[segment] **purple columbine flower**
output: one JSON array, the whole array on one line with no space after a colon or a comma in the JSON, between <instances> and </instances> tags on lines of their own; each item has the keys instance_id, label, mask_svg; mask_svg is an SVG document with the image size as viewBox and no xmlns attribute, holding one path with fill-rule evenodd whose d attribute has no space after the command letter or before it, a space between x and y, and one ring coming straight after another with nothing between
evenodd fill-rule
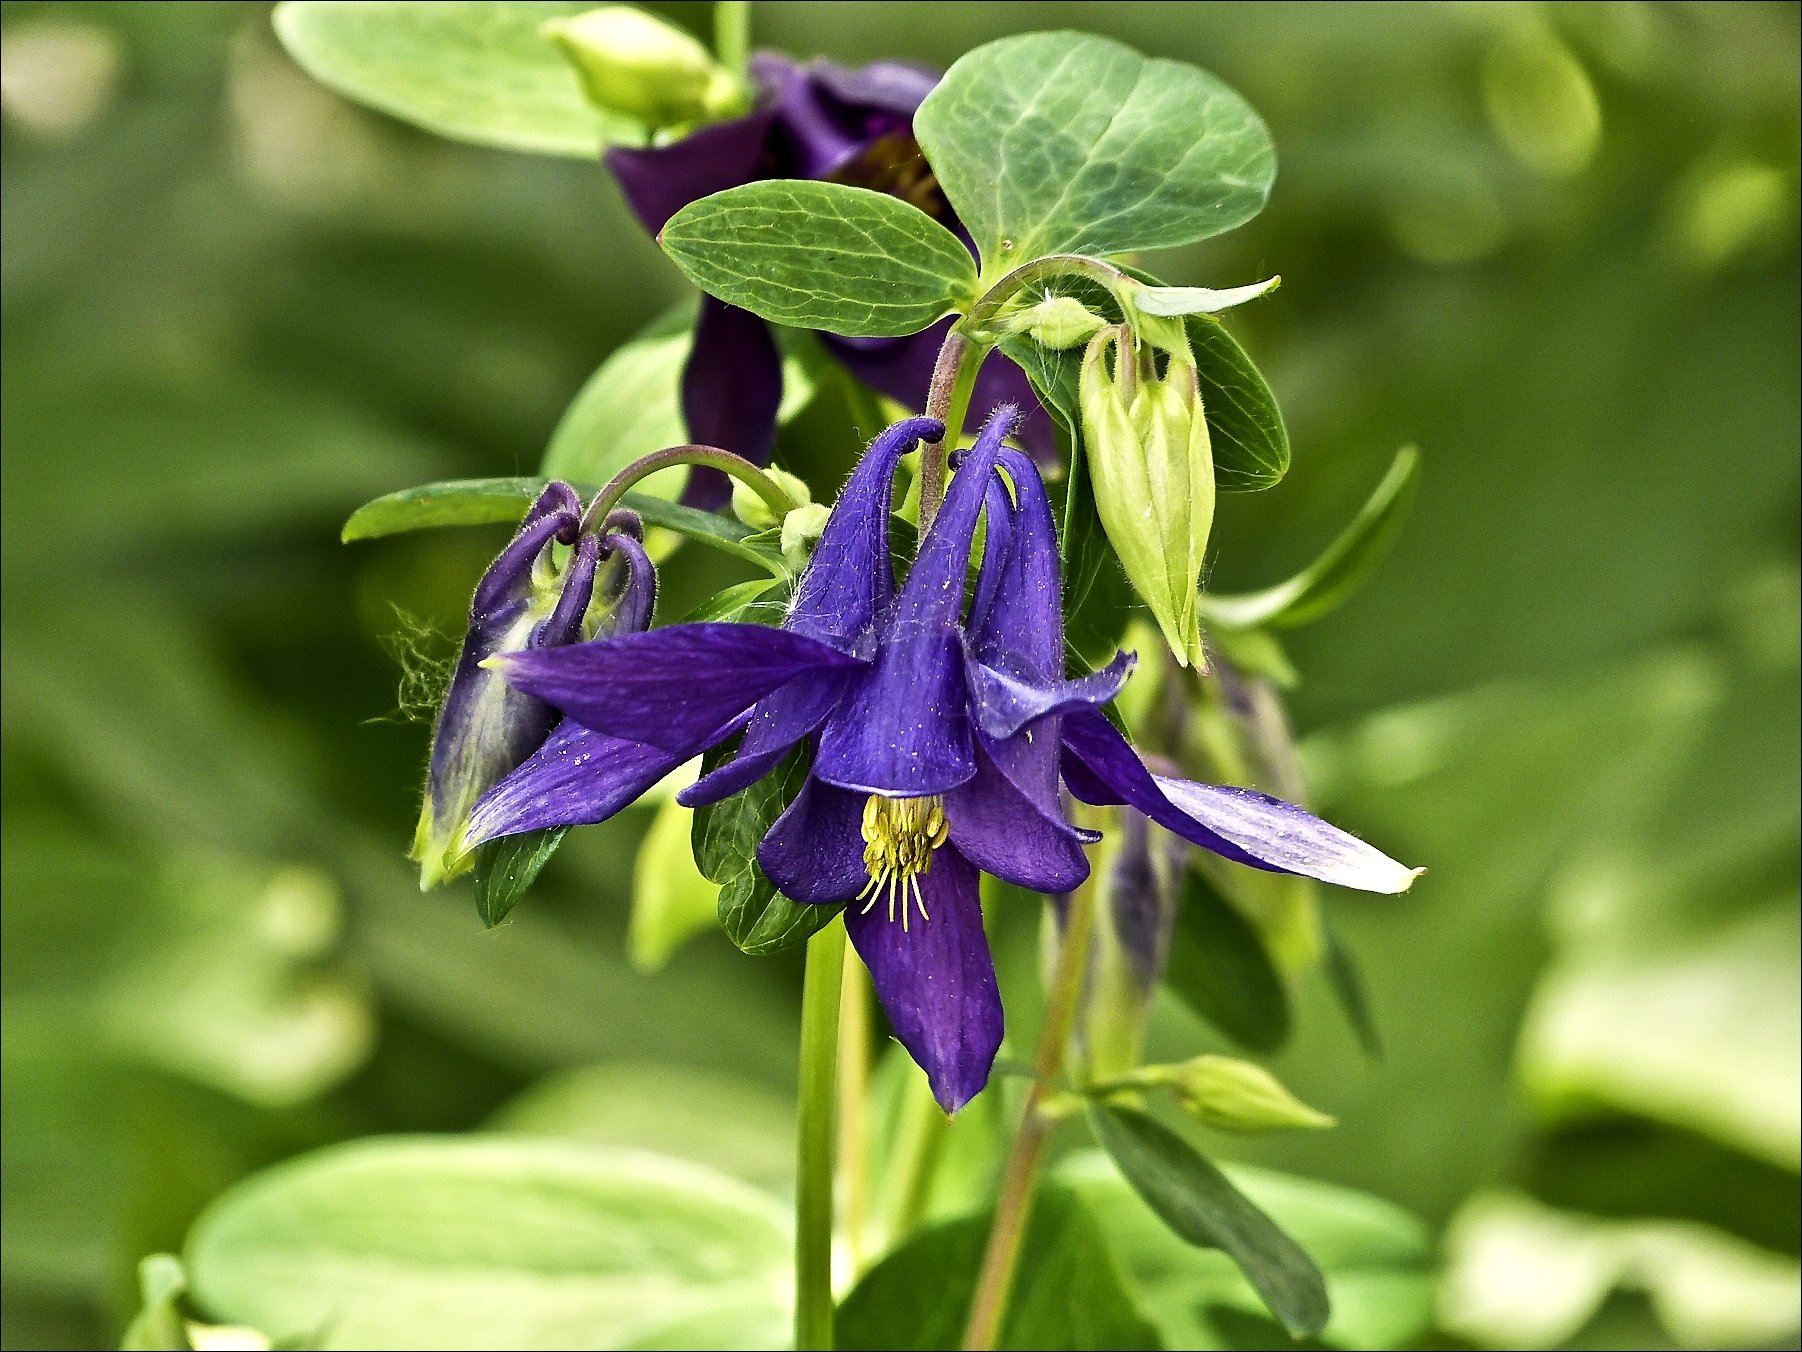
<instances>
[{"instance_id":1,"label":"purple columbine flower","mask_svg":"<svg viewBox=\"0 0 1802 1352\"><path fill-rule=\"evenodd\" d=\"M655 596L655 572L639 540L637 520L609 520L601 532L583 532L581 500L567 483L551 482L525 514L517 534L485 572L473 595L469 626L435 723L426 792L412 850L427 889L467 871L473 863L464 830L479 798L523 762L546 738L559 716L549 705L508 685L487 663L500 654L567 645L598 633L613 634L648 628ZM596 596L597 570L608 559L618 559ZM571 546L566 562L559 564L555 545Z\"/></svg>"},{"instance_id":2,"label":"purple columbine flower","mask_svg":"<svg viewBox=\"0 0 1802 1352\"><path fill-rule=\"evenodd\" d=\"M481 801L472 831L484 837L601 820L647 787L648 762L668 768L744 730L736 756L678 795L690 807L719 801L763 777L805 738L814 749L804 786L759 844L759 864L786 896L804 903L848 903L844 920L898 1038L926 1072L940 1105L953 1112L985 1085L1003 1033L1002 1010L982 921L978 878L983 871L1033 891L1066 892L1087 878L1086 834L1066 822L1058 799L1059 772L1089 801L1128 801L1189 839L1257 868L1299 872L1373 890L1399 890L1411 875L1378 852L1294 807L1260 795L1153 777L1098 710L1117 694L1134 660L1122 653L1103 671L1069 681L1062 676L1061 584L1052 514L1032 460L1001 445L1017 415L1009 406L995 412L962 462L904 583L896 589L887 541L893 472L901 455L943 432L936 420L908 419L877 438L845 487L781 629L734 623L691 624L499 660L509 682L559 708L584 730L567 755L547 747ZM583 735L637 745L646 770L617 754L576 762ZM986 501L988 540L966 621L967 562Z\"/></svg>"},{"instance_id":3,"label":"purple columbine flower","mask_svg":"<svg viewBox=\"0 0 1802 1352\"><path fill-rule=\"evenodd\" d=\"M886 60L851 70L823 60L802 64L765 51L750 62L758 106L741 117L708 126L666 146L609 149L605 157L631 209L653 235L687 203L741 184L774 177L825 180L869 188L905 199L965 236L912 135L912 115L939 77L920 67ZM770 461L782 388L781 358L768 325L753 314L703 295L691 353L682 378L682 399L689 439L730 449L760 464ZM938 349L952 320L948 319L922 333L899 339L859 339L820 334L822 345L861 382L905 405L916 406L928 387ZM1050 421L1032 400L1024 375L1008 363L989 363L978 379L975 396L983 408L1014 400L1033 411L1021 428L1022 443L1039 456L1056 454ZM711 506L725 491L721 475L697 470L689 497Z\"/></svg>"}]
</instances>

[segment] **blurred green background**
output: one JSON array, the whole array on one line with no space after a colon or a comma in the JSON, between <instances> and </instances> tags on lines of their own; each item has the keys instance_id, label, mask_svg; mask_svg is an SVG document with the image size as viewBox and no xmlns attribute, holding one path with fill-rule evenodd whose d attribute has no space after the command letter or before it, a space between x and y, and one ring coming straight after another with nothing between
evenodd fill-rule
<instances>
[{"instance_id":1,"label":"blurred green background","mask_svg":"<svg viewBox=\"0 0 1802 1352\"><path fill-rule=\"evenodd\" d=\"M1426 452L1424 486L1399 545L1361 596L1290 644L1305 680L1291 698L1329 814L1430 874L1405 898L1331 897L1331 919L1364 965L1387 1051L1365 1061L1316 980L1278 1073L1341 1128L1228 1152L1379 1194L1443 1234L1437 1341L1505 1346L1796 1345L1798 1110L1798 9L1792 5L1594 6L782 3L756 7L758 43L853 62L894 54L938 65L1003 32L1075 26L1208 66L1270 121L1282 166L1269 209L1232 235L1152 262L1169 281L1226 286L1281 272L1282 290L1232 316L1289 416L1295 468L1276 491L1222 500L1213 584L1232 591L1280 578L1329 538L1407 440ZM474 1129L532 1087L578 1068L651 1062L732 1075L747 1118L772 1115L776 1178L800 987L796 961L747 959L709 935L653 976L633 971L624 944L631 852L648 812L577 834L509 927L484 934L466 889L421 897L405 860L426 743L397 651L445 657L496 532L448 532L342 548L336 527L365 498L434 478L531 472L561 411L610 349L684 293L599 167L454 146L345 104L287 61L259 4L9 4L4 7L4 1345L67 1348L113 1341L137 1302L133 1269L238 1176L320 1144L372 1133ZM602 1071L537 1091L546 1122L587 1093L590 1135L633 1094L704 1102L716 1081ZM786 460L844 469L855 442L844 406L827 396L787 432ZM729 574L686 553L667 571L664 615L675 616ZM1175 1006L1161 1012L1154 1049L1174 1055L1218 1044ZM659 7L704 30L705 6ZM1003 981L1031 983L1030 954Z\"/></svg>"}]
</instances>

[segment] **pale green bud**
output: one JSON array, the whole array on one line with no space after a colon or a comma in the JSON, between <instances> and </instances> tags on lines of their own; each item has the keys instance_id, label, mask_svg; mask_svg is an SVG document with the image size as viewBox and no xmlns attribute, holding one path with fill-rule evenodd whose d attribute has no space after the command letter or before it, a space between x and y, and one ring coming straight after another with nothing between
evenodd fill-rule
<instances>
[{"instance_id":1,"label":"pale green bud","mask_svg":"<svg viewBox=\"0 0 1802 1352\"><path fill-rule=\"evenodd\" d=\"M732 481L731 507L734 514L741 522L755 530L761 531L773 529L782 524L782 517L749 485L735 477ZM811 493L806 483L796 475L771 465L763 471L783 489L794 503L804 505L811 504Z\"/></svg>"},{"instance_id":2,"label":"pale green bud","mask_svg":"<svg viewBox=\"0 0 1802 1352\"><path fill-rule=\"evenodd\" d=\"M1039 302L1016 313L1006 322L1009 333L1024 334L1045 349L1064 350L1088 341L1106 325L1106 321L1073 296L1049 295Z\"/></svg>"},{"instance_id":3,"label":"pale green bud","mask_svg":"<svg viewBox=\"0 0 1802 1352\"><path fill-rule=\"evenodd\" d=\"M1326 1129L1336 1125L1333 1118L1299 1101L1268 1071L1253 1063L1215 1055L1202 1055L1182 1064L1166 1068L1156 1078L1173 1089L1184 1111L1204 1125L1231 1132L1255 1132L1289 1129Z\"/></svg>"},{"instance_id":4,"label":"pale green bud","mask_svg":"<svg viewBox=\"0 0 1802 1352\"><path fill-rule=\"evenodd\" d=\"M807 503L786 515L782 523L780 546L784 561L798 573L805 568L830 516L830 509L822 504Z\"/></svg>"},{"instance_id":5,"label":"pale green bud","mask_svg":"<svg viewBox=\"0 0 1802 1352\"><path fill-rule=\"evenodd\" d=\"M600 108L622 114L655 129L694 123L728 113L745 95L740 81L716 61L708 49L687 32L630 6L609 6L545 23L540 31L559 46L572 63L589 100Z\"/></svg>"},{"instance_id":6,"label":"pale green bud","mask_svg":"<svg viewBox=\"0 0 1802 1352\"><path fill-rule=\"evenodd\" d=\"M1080 376L1080 399L1087 462L1099 517L1130 582L1153 615L1179 664L1203 664L1197 600L1215 505L1215 484L1210 440L1195 365L1185 339L1160 332L1155 341L1169 353L1165 373L1158 376L1149 346L1142 351L1131 330L1123 326L1103 329L1090 341Z\"/></svg>"}]
</instances>

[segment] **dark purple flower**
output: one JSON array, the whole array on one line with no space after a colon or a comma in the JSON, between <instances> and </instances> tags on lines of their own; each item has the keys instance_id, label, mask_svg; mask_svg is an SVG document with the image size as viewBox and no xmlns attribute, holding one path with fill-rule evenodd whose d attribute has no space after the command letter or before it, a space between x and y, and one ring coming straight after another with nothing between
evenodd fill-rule
<instances>
[{"instance_id":1,"label":"dark purple flower","mask_svg":"<svg viewBox=\"0 0 1802 1352\"><path fill-rule=\"evenodd\" d=\"M845 487L781 629L730 623L692 624L501 659L508 681L562 710L570 720L541 752L480 802L470 831L473 839L603 820L673 766L744 731L735 756L679 795L689 807L718 802L763 777L801 740L813 740L813 761L802 788L759 845L759 863L786 896L805 903L849 903L844 919L898 1037L927 1073L938 1101L951 1112L983 1088L1002 1036L1002 1012L982 923L978 881L982 871L1037 892L1066 892L1087 878L1086 835L1066 822L1058 798L1059 776L1090 802L1127 802L1189 840L1243 863L1379 891L1401 890L1412 875L1382 854L1295 807L1263 795L1153 776L1099 710L1118 692L1132 665L1124 653L1101 672L1067 681L1062 674L1061 585L1052 512L1031 459L1001 446L1015 415L1005 407L992 417L959 468L904 582L897 590L887 542L893 471L901 455L942 430L933 420L908 419L877 438ZM988 539L966 622L966 566L986 501Z\"/></svg>"},{"instance_id":2,"label":"dark purple flower","mask_svg":"<svg viewBox=\"0 0 1802 1352\"><path fill-rule=\"evenodd\" d=\"M427 789L411 855L421 866L422 888L429 888L470 869L473 862L463 835L471 812L480 797L520 765L550 734L559 714L545 703L508 685L487 663L501 654L566 645L596 634L614 634L648 627L655 595L655 573L637 536L636 522L608 522L603 534L581 531L582 505L570 485L553 481L528 510L516 535L485 572L473 595L469 626L435 723ZM559 564L554 545L571 545L567 560ZM597 569L608 559L617 560L603 572L597 597Z\"/></svg>"},{"instance_id":3,"label":"dark purple flower","mask_svg":"<svg viewBox=\"0 0 1802 1352\"><path fill-rule=\"evenodd\" d=\"M666 146L610 149L605 156L631 209L654 235L684 205L719 191L764 178L826 179L885 192L913 203L964 235L912 135L912 115L939 77L925 69L899 62L878 62L853 70L823 60L801 64L767 51L753 57L751 72L759 94L756 108L741 117L708 126ZM749 313L703 295L693 345L682 379L683 408L691 440L725 447L764 465L770 460L782 387L781 358L768 325ZM822 345L861 382L907 406L918 406L925 396L938 349L951 321L947 319L923 333L900 339L855 339L822 334ZM1039 456L1056 452L1050 421L1035 403L1023 374L1007 362L986 364L975 385L977 407L1015 401L1032 412L1018 430L1023 443ZM724 496L724 480L714 471L696 471L689 499L711 505Z\"/></svg>"}]
</instances>

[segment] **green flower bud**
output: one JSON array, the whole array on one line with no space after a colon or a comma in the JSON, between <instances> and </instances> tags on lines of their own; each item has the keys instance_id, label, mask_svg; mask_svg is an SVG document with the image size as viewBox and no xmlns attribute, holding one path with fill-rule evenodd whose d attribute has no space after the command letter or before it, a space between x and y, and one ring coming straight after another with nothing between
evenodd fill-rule
<instances>
[{"instance_id":1,"label":"green flower bud","mask_svg":"<svg viewBox=\"0 0 1802 1352\"><path fill-rule=\"evenodd\" d=\"M735 477L732 481L731 507L734 514L741 522L755 530L761 531L773 529L784 523L777 513L752 487ZM811 493L806 483L796 475L771 465L764 472L782 488L796 504L811 504Z\"/></svg>"},{"instance_id":2,"label":"green flower bud","mask_svg":"<svg viewBox=\"0 0 1802 1352\"><path fill-rule=\"evenodd\" d=\"M723 115L744 101L742 83L716 61L706 47L685 31L629 6L609 6L545 23L540 31L559 46L571 61L589 100L600 108L630 117L654 129L695 123Z\"/></svg>"},{"instance_id":3,"label":"green flower bud","mask_svg":"<svg viewBox=\"0 0 1802 1352\"><path fill-rule=\"evenodd\" d=\"M1231 1132L1255 1132L1289 1129L1327 1129L1335 1125L1334 1119L1297 1100L1271 1073L1253 1063L1215 1055L1204 1055L1165 1069L1167 1073L1156 1077L1173 1090L1184 1111L1204 1125Z\"/></svg>"},{"instance_id":4,"label":"green flower bud","mask_svg":"<svg viewBox=\"0 0 1802 1352\"><path fill-rule=\"evenodd\" d=\"M781 553L786 563L798 573L805 568L830 516L830 509L820 504L807 503L785 515L782 524L780 542Z\"/></svg>"},{"instance_id":5,"label":"green flower bud","mask_svg":"<svg viewBox=\"0 0 1802 1352\"><path fill-rule=\"evenodd\" d=\"M1006 327L1009 333L1023 334L1047 349L1064 350L1088 341L1106 325L1106 321L1074 297L1063 295L1049 295L1037 303L1016 313L1008 319Z\"/></svg>"},{"instance_id":6,"label":"green flower bud","mask_svg":"<svg viewBox=\"0 0 1802 1352\"><path fill-rule=\"evenodd\" d=\"M1102 329L1090 342L1080 375L1080 398L1087 462L1099 517L1128 578L1153 615L1179 663L1203 665L1197 597L1216 502L1211 445L1194 361L1179 324L1157 324L1156 344L1167 353L1166 369L1158 375L1154 350L1125 326Z\"/></svg>"}]
</instances>

